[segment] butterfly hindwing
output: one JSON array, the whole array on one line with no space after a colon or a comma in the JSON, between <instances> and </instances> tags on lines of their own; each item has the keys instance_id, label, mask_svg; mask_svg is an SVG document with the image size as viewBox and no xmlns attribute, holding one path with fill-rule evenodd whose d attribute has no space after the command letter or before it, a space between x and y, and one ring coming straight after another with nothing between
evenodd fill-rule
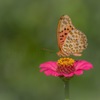
<instances>
[{"instance_id":1,"label":"butterfly hindwing","mask_svg":"<svg viewBox=\"0 0 100 100\"><path fill-rule=\"evenodd\" d=\"M67 53L72 55L76 55L82 52L87 46L87 39L85 35L86 34L84 34L78 30L75 29L75 30L70 31L66 39L65 40L65 41L62 47L62 50L67 52Z\"/></svg>"}]
</instances>

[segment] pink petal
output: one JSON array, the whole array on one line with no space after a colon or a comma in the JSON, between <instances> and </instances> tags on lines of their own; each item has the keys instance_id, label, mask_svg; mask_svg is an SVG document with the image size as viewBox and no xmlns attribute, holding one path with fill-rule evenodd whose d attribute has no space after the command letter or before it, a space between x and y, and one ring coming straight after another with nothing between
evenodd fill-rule
<instances>
[{"instance_id":1,"label":"pink petal","mask_svg":"<svg viewBox=\"0 0 100 100\"><path fill-rule=\"evenodd\" d=\"M81 70L79 69L84 70L89 70L94 67L93 66L91 63L84 60L78 60L80 61L76 61L74 65L76 70Z\"/></svg>"},{"instance_id":2,"label":"pink petal","mask_svg":"<svg viewBox=\"0 0 100 100\"><path fill-rule=\"evenodd\" d=\"M52 75L53 76L58 76L60 75L56 72L48 70L48 71L43 72L48 76Z\"/></svg>"},{"instance_id":3,"label":"pink petal","mask_svg":"<svg viewBox=\"0 0 100 100\"><path fill-rule=\"evenodd\" d=\"M63 76L67 77L71 77L75 74L73 73L71 73L69 74L63 74Z\"/></svg>"},{"instance_id":4,"label":"pink petal","mask_svg":"<svg viewBox=\"0 0 100 100\"><path fill-rule=\"evenodd\" d=\"M49 61L50 62L46 62L42 64L40 64L40 68L44 69L45 71L47 69L56 70L57 66L57 62Z\"/></svg>"},{"instance_id":5,"label":"pink petal","mask_svg":"<svg viewBox=\"0 0 100 100\"><path fill-rule=\"evenodd\" d=\"M74 72L76 74L74 75L79 75L83 74L83 71L82 70L78 70Z\"/></svg>"},{"instance_id":6,"label":"pink petal","mask_svg":"<svg viewBox=\"0 0 100 100\"><path fill-rule=\"evenodd\" d=\"M57 66L57 62L49 61L50 62L46 62L40 65L41 70L40 71L40 72L44 71L44 72L48 77L50 75L55 76L59 76L59 73L56 72Z\"/></svg>"}]
</instances>

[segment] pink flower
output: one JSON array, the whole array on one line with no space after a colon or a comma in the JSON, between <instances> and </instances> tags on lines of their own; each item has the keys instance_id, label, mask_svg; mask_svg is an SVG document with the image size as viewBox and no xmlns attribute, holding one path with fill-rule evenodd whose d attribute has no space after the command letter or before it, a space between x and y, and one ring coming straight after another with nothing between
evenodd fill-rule
<instances>
[{"instance_id":1,"label":"pink flower","mask_svg":"<svg viewBox=\"0 0 100 100\"><path fill-rule=\"evenodd\" d=\"M86 70L91 70L89 69L93 68L92 64L84 60L77 60L75 61L74 59L70 58L61 58L57 61L49 61L41 64L40 67L41 68L40 72L44 72L46 75L50 75L58 77L64 76L65 77L71 77L75 75L79 75L83 74L83 71Z\"/></svg>"}]
</instances>

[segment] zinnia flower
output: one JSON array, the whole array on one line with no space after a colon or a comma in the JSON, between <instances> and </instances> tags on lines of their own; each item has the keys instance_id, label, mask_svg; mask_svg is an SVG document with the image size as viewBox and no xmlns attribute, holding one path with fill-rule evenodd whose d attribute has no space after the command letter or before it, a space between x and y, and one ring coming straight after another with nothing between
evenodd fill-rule
<instances>
[{"instance_id":1,"label":"zinnia flower","mask_svg":"<svg viewBox=\"0 0 100 100\"><path fill-rule=\"evenodd\" d=\"M70 77L74 76L75 75L79 75L83 74L84 69L85 70L89 70L94 67L92 65L91 63L84 60L75 60L71 58L61 58L57 61L49 61L41 64L40 67L41 68L40 72L44 72L46 75L50 75L58 77L62 77L61 76L69 78Z\"/></svg>"}]
</instances>

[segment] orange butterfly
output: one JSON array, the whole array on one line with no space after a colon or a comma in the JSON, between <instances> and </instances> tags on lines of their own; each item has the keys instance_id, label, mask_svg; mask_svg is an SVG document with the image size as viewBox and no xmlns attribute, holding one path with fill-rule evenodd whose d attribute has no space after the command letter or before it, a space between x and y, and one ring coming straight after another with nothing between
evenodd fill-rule
<instances>
[{"instance_id":1,"label":"orange butterfly","mask_svg":"<svg viewBox=\"0 0 100 100\"><path fill-rule=\"evenodd\" d=\"M80 56L82 55L81 53L87 46L87 38L85 34L75 28L72 23L70 18L68 17L70 16L65 15L63 16L61 16L61 17L58 24L57 32L57 36L58 44L60 51L58 52L57 53L58 56L63 56L63 57L72 55L76 56Z\"/></svg>"}]
</instances>

